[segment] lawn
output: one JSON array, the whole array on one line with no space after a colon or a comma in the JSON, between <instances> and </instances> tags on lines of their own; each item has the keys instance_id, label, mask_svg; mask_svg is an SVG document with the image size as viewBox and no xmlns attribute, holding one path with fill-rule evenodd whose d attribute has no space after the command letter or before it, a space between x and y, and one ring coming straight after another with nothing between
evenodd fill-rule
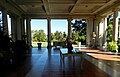
<instances>
[{"instance_id":1,"label":"lawn","mask_svg":"<svg viewBox=\"0 0 120 77\"><path fill-rule=\"evenodd\" d=\"M32 46L34 47L38 47L37 43L42 43L41 47L47 47L47 42L32 42ZM78 45L77 44L73 44L73 47L77 47ZM50 44L53 45L53 43Z\"/></svg>"},{"instance_id":2,"label":"lawn","mask_svg":"<svg viewBox=\"0 0 120 77\"><path fill-rule=\"evenodd\" d=\"M32 42L32 46L34 47L38 47L37 43L42 43L41 47L47 47L47 42Z\"/></svg>"},{"instance_id":3,"label":"lawn","mask_svg":"<svg viewBox=\"0 0 120 77\"><path fill-rule=\"evenodd\" d=\"M37 43L42 43L41 47L47 47L47 44L49 43L45 42L32 42L32 46L34 47L38 47ZM53 45L53 43L50 44Z\"/></svg>"}]
</instances>

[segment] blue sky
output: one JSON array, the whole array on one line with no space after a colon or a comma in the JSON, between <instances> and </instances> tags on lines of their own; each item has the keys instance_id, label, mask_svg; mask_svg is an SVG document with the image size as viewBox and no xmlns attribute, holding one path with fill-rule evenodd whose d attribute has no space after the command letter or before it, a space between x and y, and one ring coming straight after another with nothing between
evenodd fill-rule
<instances>
[{"instance_id":1,"label":"blue sky","mask_svg":"<svg viewBox=\"0 0 120 77\"><path fill-rule=\"evenodd\" d=\"M51 19L51 33L53 33L57 31L66 32L67 34L68 28L68 24L67 19ZM46 34L47 32L47 19L32 19L31 22L31 29L34 30L40 30L41 29L45 31Z\"/></svg>"}]
</instances>

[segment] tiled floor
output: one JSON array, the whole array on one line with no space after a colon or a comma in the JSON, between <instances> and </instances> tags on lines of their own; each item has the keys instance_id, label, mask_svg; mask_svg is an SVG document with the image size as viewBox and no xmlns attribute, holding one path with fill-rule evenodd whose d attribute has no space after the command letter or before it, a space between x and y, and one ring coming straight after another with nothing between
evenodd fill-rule
<instances>
[{"instance_id":1,"label":"tiled floor","mask_svg":"<svg viewBox=\"0 0 120 77\"><path fill-rule=\"evenodd\" d=\"M2 68L1 69L0 73L0 77L110 77L109 75L102 71L103 70L97 69L99 68L93 65L93 64L86 60L84 60L82 68L81 68L80 64L81 66L81 58L79 57L75 57L75 62L74 64L71 58L72 57L66 57L65 60L65 68L63 71L62 66L60 60L59 50L50 49L44 48L39 49L37 48L33 48L31 52L31 53L26 54L27 58L22 60L21 62L16 64L17 65L10 65L6 67Z\"/></svg>"}]
</instances>

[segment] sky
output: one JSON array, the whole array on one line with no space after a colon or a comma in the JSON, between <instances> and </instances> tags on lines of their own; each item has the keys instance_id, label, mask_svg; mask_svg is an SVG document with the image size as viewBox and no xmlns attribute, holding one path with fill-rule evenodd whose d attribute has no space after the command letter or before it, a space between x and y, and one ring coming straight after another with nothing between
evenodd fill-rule
<instances>
[{"instance_id":1,"label":"sky","mask_svg":"<svg viewBox=\"0 0 120 77\"><path fill-rule=\"evenodd\" d=\"M68 24L67 19L51 19L51 33L53 33L57 31L66 32L67 34L68 28ZM47 35L47 29L48 31L47 26L47 19L32 19L31 22L31 30L40 30L40 29L44 30Z\"/></svg>"}]
</instances>

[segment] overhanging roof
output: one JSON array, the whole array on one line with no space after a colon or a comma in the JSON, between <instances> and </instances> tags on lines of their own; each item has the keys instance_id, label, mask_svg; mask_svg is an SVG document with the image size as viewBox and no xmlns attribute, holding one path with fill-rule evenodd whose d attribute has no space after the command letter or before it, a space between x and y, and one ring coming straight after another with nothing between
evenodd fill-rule
<instances>
[{"instance_id":1,"label":"overhanging roof","mask_svg":"<svg viewBox=\"0 0 120 77\"><path fill-rule=\"evenodd\" d=\"M114 6L120 5L120 0L12 0L15 4L21 8L24 13L24 15L28 16L32 16L36 17L43 16L43 17L48 16L54 17L57 16L61 17L70 16L88 16L96 14L108 13L107 12L114 8Z\"/></svg>"}]
</instances>

